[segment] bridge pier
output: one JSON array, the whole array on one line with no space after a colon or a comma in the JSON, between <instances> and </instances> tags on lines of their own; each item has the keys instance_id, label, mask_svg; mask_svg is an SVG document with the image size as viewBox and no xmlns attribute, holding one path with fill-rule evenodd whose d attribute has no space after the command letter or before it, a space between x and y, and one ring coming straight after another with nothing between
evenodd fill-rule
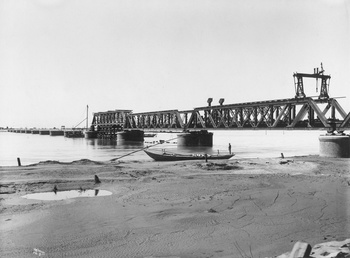
<instances>
[{"instance_id":1,"label":"bridge pier","mask_svg":"<svg viewBox=\"0 0 350 258\"><path fill-rule=\"evenodd\" d=\"M49 135L50 133L50 131L48 130L42 129L44 130L39 130L39 134L42 135Z\"/></svg>"},{"instance_id":2,"label":"bridge pier","mask_svg":"<svg viewBox=\"0 0 350 258\"><path fill-rule=\"evenodd\" d=\"M323 157L346 158L350 158L350 135L321 135L319 136L320 156Z\"/></svg>"},{"instance_id":3,"label":"bridge pier","mask_svg":"<svg viewBox=\"0 0 350 258\"><path fill-rule=\"evenodd\" d=\"M64 136L64 131L62 130L50 130L50 136Z\"/></svg>"},{"instance_id":4,"label":"bridge pier","mask_svg":"<svg viewBox=\"0 0 350 258\"><path fill-rule=\"evenodd\" d=\"M194 131L181 133L176 136L178 136L177 145L180 146L209 146L209 147L213 146L213 133L211 133L206 130L202 130L200 131Z\"/></svg>"},{"instance_id":5,"label":"bridge pier","mask_svg":"<svg viewBox=\"0 0 350 258\"><path fill-rule=\"evenodd\" d=\"M98 133L95 129L95 126L91 125L93 126L90 126L89 130L88 130L84 132L84 137L87 139L94 139L98 138Z\"/></svg>"},{"instance_id":6,"label":"bridge pier","mask_svg":"<svg viewBox=\"0 0 350 258\"><path fill-rule=\"evenodd\" d=\"M140 130L123 130L125 131L117 132L117 140L120 141L139 141L143 142L144 140L144 131Z\"/></svg>"},{"instance_id":7,"label":"bridge pier","mask_svg":"<svg viewBox=\"0 0 350 258\"><path fill-rule=\"evenodd\" d=\"M86 139L94 139L98 138L98 132L96 131L85 131L85 132L84 134Z\"/></svg>"}]
</instances>

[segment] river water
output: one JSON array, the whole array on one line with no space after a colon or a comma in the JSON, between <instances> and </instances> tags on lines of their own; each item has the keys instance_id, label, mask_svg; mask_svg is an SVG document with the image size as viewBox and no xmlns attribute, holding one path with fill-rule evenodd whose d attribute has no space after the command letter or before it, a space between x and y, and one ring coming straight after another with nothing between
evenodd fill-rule
<instances>
[{"instance_id":1,"label":"river water","mask_svg":"<svg viewBox=\"0 0 350 258\"><path fill-rule=\"evenodd\" d=\"M113 140L75 138L68 138L61 136L55 136L5 132L0 132L0 166L17 166L17 156L21 159L22 165L27 165L44 161L51 160L63 162L70 162L82 159L88 159L96 161L105 161L125 155L151 145L155 144L161 140L167 141L166 143L152 147L155 149L168 149L175 152L202 153L218 153L228 153L228 144L231 143L232 147L232 152L236 154L235 158L280 157L282 152L285 157L308 155L317 155L319 151L319 145L318 136L325 133L325 131L311 130L239 130L234 131L213 131L213 147L209 148L205 147L193 147L191 148L177 147L176 142L176 133L159 133L154 137L146 137L144 142L121 142ZM143 151L139 151L120 159L123 160L151 160Z\"/></svg>"}]
</instances>

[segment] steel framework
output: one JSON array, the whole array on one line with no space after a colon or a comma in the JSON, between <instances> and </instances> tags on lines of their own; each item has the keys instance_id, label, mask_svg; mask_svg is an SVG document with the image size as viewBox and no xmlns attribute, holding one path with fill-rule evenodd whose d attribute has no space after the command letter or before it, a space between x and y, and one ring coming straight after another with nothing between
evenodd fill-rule
<instances>
[{"instance_id":1,"label":"steel framework","mask_svg":"<svg viewBox=\"0 0 350 258\"><path fill-rule=\"evenodd\" d=\"M318 79L321 79L321 84L320 93L318 98L321 99L325 100L329 98L328 92L329 90L329 82L332 76L328 75L324 75L324 71L322 63L321 64L321 69L317 68L314 68L314 73L312 74L300 73L295 73L293 74L295 86L295 89L296 93L295 98L305 98L306 96L304 92L304 89L303 78L315 78L316 80L316 93L318 90Z\"/></svg>"},{"instance_id":2,"label":"steel framework","mask_svg":"<svg viewBox=\"0 0 350 258\"><path fill-rule=\"evenodd\" d=\"M128 114L132 112L131 110L115 110L111 111L94 113L93 116L92 124L92 128L98 132L98 137L101 138L116 138L116 133L124 128L127 128Z\"/></svg>"},{"instance_id":3,"label":"steel framework","mask_svg":"<svg viewBox=\"0 0 350 258\"><path fill-rule=\"evenodd\" d=\"M118 110L95 113L93 118L92 125L99 133L100 137L115 135L116 131L124 129L155 130L166 130L179 129L183 130L200 128L201 129L246 129L269 128L331 128L341 130L350 126L350 113L347 114L334 97L330 99L328 94L330 75L324 75L324 71L321 62L321 69L315 68L313 74L299 73L293 73L296 94L294 98L252 102L224 105L224 99L219 100L220 105L214 106L211 105L213 99L209 98L207 102L208 106L195 108L191 110L180 111L176 109L172 110L136 113L131 110ZM304 90L303 78L316 78L316 92L318 89L318 79L321 79L321 85L319 97L314 99L305 95Z\"/></svg>"},{"instance_id":4,"label":"steel framework","mask_svg":"<svg viewBox=\"0 0 350 258\"><path fill-rule=\"evenodd\" d=\"M223 128L227 129L260 128L331 128L330 121L337 120L337 113L343 118L344 122L338 127L344 127L348 124L345 121L347 115L343 109L335 99L328 99L327 101L320 99L304 98L302 99L288 99L265 101L225 105L203 107L199 108L195 108L193 113L187 125L187 128L203 128L218 129ZM326 106L322 109L322 105Z\"/></svg>"},{"instance_id":5,"label":"steel framework","mask_svg":"<svg viewBox=\"0 0 350 258\"><path fill-rule=\"evenodd\" d=\"M95 113L92 124L103 135L108 135L116 131L123 129L131 129L152 130L157 129L162 130L179 129L183 130L190 129L246 129L269 128L331 128L330 121L337 121L340 129L349 126L350 120L350 115L345 112L336 99L332 98L325 100L321 99L303 98L301 99L296 98L292 99L285 99L234 104L200 107L190 110L183 111L175 110L158 111L152 112L134 113L130 110L118 110Z\"/></svg>"}]
</instances>

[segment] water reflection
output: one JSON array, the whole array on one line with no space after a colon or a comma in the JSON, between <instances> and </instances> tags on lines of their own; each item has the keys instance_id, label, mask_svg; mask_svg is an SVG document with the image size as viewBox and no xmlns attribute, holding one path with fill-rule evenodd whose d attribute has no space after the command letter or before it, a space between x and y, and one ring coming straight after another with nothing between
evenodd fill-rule
<instances>
[{"instance_id":1,"label":"water reflection","mask_svg":"<svg viewBox=\"0 0 350 258\"><path fill-rule=\"evenodd\" d=\"M119 146L130 147L137 147L142 148L144 144L144 142L132 141L118 140L117 143Z\"/></svg>"},{"instance_id":2,"label":"water reflection","mask_svg":"<svg viewBox=\"0 0 350 258\"><path fill-rule=\"evenodd\" d=\"M29 194L22 196L22 198L36 200L61 200L74 198L83 197L94 197L107 196L112 194L112 192L104 190L95 189L91 190L87 190L79 189L81 190L60 191L56 191L40 193Z\"/></svg>"},{"instance_id":3,"label":"water reflection","mask_svg":"<svg viewBox=\"0 0 350 258\"><path fill-rule=\"evenodd\" d=\"M117 145L117 141L114 139L86 139L87 144L93 146L115 146Z\"/></svg>"},{"instance_id":4,"label":"water reflection","mask_svg":"<svg viewBox=\"0 0 350 258\"><path fill-rule=\"evenodd\" d=\"M143 142L134 141L130 141L111 139L86 139L87 146L88 145L93 146L97 148L101 148L101 146L106 146L114 148L117 146L121 148L128 147L138 147L142 148L144 144Z\"/></svg>"}]
</instances>

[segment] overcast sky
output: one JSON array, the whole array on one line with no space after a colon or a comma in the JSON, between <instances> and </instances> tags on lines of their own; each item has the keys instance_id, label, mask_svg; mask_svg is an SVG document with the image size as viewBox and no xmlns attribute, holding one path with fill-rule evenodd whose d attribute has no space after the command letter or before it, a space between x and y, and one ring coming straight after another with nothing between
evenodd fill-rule
<instances>
[{"instance_id":1,"label":"overcast sky","mask_svg":"<svg viewBox=\"0 0 350 258\"><path fill-rule=\"evenodd\" d=\"M313 73L313 69L322 63L326 74L331 74L330 97L348 97L337 100L348 113L350 108L350 0L94 0L0 0L0 126L19 127L73 127L85 118L86 105L89 105L90 121L92 112L120 109L128 109L139 112L174 109L185 110L206 105L209 97L214 98L214 104L218 103L219 98L225 98L225 104L264 100L291 98L295 96L293 72ZM305 91L308 96L316 96L315 79L305 79Z\"/></svg>"}]
</instances>

